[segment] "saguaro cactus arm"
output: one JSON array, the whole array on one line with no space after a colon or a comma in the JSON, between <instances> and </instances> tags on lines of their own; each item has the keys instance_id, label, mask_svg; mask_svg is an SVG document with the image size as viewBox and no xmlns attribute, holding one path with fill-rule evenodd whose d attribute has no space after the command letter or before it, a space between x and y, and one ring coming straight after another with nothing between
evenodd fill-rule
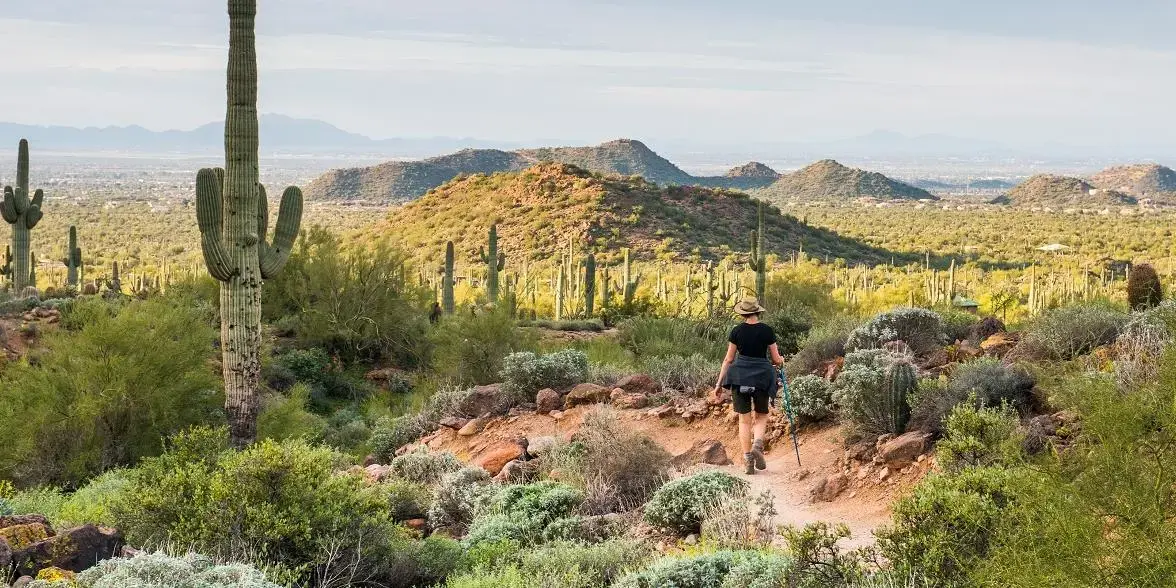
<instances>
[{"instance_id":1,"label":"saguaro cactus arm","mask_svg":"<svg viewBox=\"0 0 1176 588\"><path fill-rule=\"evenodd\" d=\"M303 195L300 188L293 186L287 187L283 194L272 242L267 241L268 205L264 188L259 185L259 261L262 277L268 279L277 275L287 262L299 232L303 208Z\"/></svg>"},{"instance_id":2,"label":"saguaro cactus arm","mask_svg":"<svg viewBox=\"0 0 1176 588\"><path fill-rule=\"evenodd\" d=\"M0 205L0 214L7 223L14 224L18 222L20 215L16 207L16 201L15 192L11 186L5 186L4 191L3 201Z\"/></svg>"},{"instance_id":3,"label":"saguaro cactus arm","mask_svg":"<svg viewBox=\"0 0 1176 588\"><path fill-rule=\"evenodd\" d=\"M198 224L200 232L203 255L209 271L213 278L223 282L230 280L238 271L222 238L223 209L222 190L223 171L209 168L205 168L198 171L196 187L197 196L196 200Z\"/></svg>"},{"instance_id":4,"label":"saguaro cactus arm","mask_svg":"<svg viewBox=\"0 0 1176 588\"><path fill-rule=\"evenodd\" d=\"M36 190L29 206L24 213L26 228L33 229L43 217L42 206L44 195L42 189Z\"/></svg>"}]
</instances>

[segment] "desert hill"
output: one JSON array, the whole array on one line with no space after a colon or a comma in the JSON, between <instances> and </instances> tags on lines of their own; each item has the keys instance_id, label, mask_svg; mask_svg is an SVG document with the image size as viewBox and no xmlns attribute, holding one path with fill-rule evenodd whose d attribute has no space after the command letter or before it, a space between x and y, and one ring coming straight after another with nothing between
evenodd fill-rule
<instances>
[{"instance_id":1,"label":"desert hill","mask_svg":"<svg viewBox=\"0 0 1176 588\"><path fill-rule=\"evenodd\" d=\"M1135 164L1110 167L1091 177L1089 183L1097 188L1115 190L1140 198L1150 198L1173 202L1176 202L1176 170L1157 164Z\"/></svg>"},{"instance_id":2,"label":"desert hill","mask_svg":"<svg viewBox=\"0 0 1176 588\"><path fill-rule=\"evenodd\" d=\"M446 241L453 240L459 249L459 257L469 261L484 243L489 225L497 222L501 246L516 263L526 256L535 261L550 259L571 241L615 254L625 247L631 248L637 258L651 259L666 252L686 257L696 253L710 259L746 252L756 223L757 202L742 193L696 187L659 187L640 178L605 178L568 164L543 163L520 172L473 176L452 181L393 211L386 222L372 229L374 236L390 236L430 260L440 259ZM810 227L769 207L766 217L766 245L770 252L785 255L801 247L809 254L858 262L889 262L890 253L824 229Z\"/></svg>"},{"instance_id":3,"label":"desert hill","mask_svg":"<svg viewBox=\"0 0 1176 588\"><path fill-rule=\"evenodd\" d=\"M916 200L938 200L936 196L927 191L892 179L882 174L849 167L831 159L825 159L813 163L792 173L784 175L767 187L753 191L753 195L774 202L832 200L846 200L865 197L891 200L895 199Z\"/></svg>"},{"instance_id":4,"label":"desert hill","mask_svg":"<svg viewBox=\"0 0 1176 588\"><path fill-rule=\"evenodd\" d=\"M1046 174L1037 174L1014 187L1006 194L994 200L993 203L1020 206L1067 207L1094 207L1128 205L1135 204L1136 198L1115 190L1097 188L1086 181L1079 178Z\"/></svg>"},{"instance_id":5,"label":"desert hill","mask_svg":"<svg viewBox=\"0 0 1176 588\"><path fill-rule=\"evenodd\" d=\"M369 167L331 170L312 181L304 190L308 200L354 200L403 202L421 196L431 189L462 175L483 174L515 171L543 162L553 162L569 164L594 173L619 176L639 176L661 185L694 185L721 188L746 189L765 186L777 178L778 174L765 165L754 162L736 168L723 177L696 177L684 171L639 141L628 139L619 139L590 147L557 147L504 151L491 149L465 150L453 154L415 161L392 161Z\"/></svg>"}]
</instances>

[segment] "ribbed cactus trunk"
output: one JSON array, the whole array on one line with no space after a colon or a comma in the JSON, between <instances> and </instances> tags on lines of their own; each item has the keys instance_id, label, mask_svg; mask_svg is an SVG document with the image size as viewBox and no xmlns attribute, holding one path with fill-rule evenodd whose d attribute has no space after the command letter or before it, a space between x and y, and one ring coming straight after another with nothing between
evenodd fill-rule
<instances>
[{"instance_id":1,"label":"ribbed cactus trunk","mask_svg":"<svg viewBox=\"0 0 1176 588\"><path fill-rule=\"evenodd\" d=\"M908 397L917 387L917 377L913 367L910 363L903 361L897 361L889 367L886 378L885 401L889 432L899 435L905 432L911 413Z\"/></svg>"},{"instance_id":2,"label":"ribbed cactus trunk","mask_svg":"<svg viewBox=\"0 0 1176 588\"><path fill-rule=\"evenodd\" d=\"M594 309L596 290L596 267L595 256L589 253L585 262L584 294L585 314L586 318L591 318L594 313Z\"/></svg>"},{"instance_id":3,"label":"ribbed cactus trunk","mask_svg":"<svg viewBox=\"0 0 1176 588\"><path fill-rule=\"evenodd\" d=\"M11 249L13 260L8 276L14 293L19 293L28 287L36 284L31 274L32 268L30 244L30 232L38 224L42 217L43 192L38 189L30 199L29 192L29 146L27 140L19 141L16 187L7 186L4 190L3 201L0 205L0 216L12 226Z\"/></svg>"},{"instance_id":4,"label":"ribbed cactus trunk","mask_svg":"<svg viewBox=\"0 0 1176 588\"><path fill-rule=\"evenodd\" d=\"M255 32L256 0L228 0L230 30L227 75L227 108L225 126L225 170L201 169L197 178L197 214L201 232L203 253L209 273L221 283L220 301L222 368L225 385L226 408L232 444L237 447L247 446L255 440L259 400L261 332L261 293L263 280L276 274L285 264L299 229L302 211L302 192L292 186L283 195L273 244L267 243L268 208L264 189L259 184L259 150L257 102L258 89Z\"/></svg>"},{"instance_id":5,"label":"ribbed cactus trunk","mask_svg":"<svg viewBox=\"0 0 1176 588\"><path fill-rule=\"evenodd\" d=\"M630 305L634 299L638 285L638 279L635 279L631 272L631 265L630 252L629 248L624 248L623 253L623 301L626 306Z\"/></svg>"},{"instance_id":6,"label":"ribbed cactus trunk","mask_svg":"<svg viewBox=\"0 0 1176 588\"><path fill-rule=\"evenodd\" d=\"M68 287L77 288L79 279L79 269L82 264L82 253L80 249L77 245L77 231L75 226L71 226L69 230L69 238L64 262L67 269L67 278L66 282Z\"/></svg>"},{"instance_id":7,"label":"ribbed cactus trunk","mask_svg":"<svg viewBox=\"0 0 1176 588\"><path fill-rule=\"evenodd\" d=\"M492 225L489 231L488 248L481 249L480 256L482 262L486 264L487 295L490 302L497 302L499 297L500 285L499 273L505 268L506 259L505 254L499 251L496 225Z\"/></svg>"},{"instance_id":8,"label":"ribbed cactus trunk","mask_svg":"<svg viewBox=\"0 0 1176 588\"><path fill-rule=\"evenodd\" d=\"M749 266L755 273L755 290L757 299L762 303L765 299L766 287L766 273L767 265L766 254L763 249L764 233L764 207L762 201L758 206L758 217L757 228L752 234Z\"/></svg>"},{"instance_id":9,"label":"ribbed cactus trunk","mask_svg":"<svg viewBox=\"0 0 1176 588\"><path fill-rule=\"evenodd\" d=\"M442 306L444 313L452 315L455 311L454 286L454 270L455 254L453 241L449 241L446 245L445 263L442 280Z\"/></svg>"},{"instance_id":10,"label":"ribbed cactus trunk","mask_svg":"<svg viewBox=\"0 0 1176 588\"><path fill-rule=\"evenodd\" d=\"M555 288L555 294L554 317L556 321L562 320L563 316L565 276L565 268L563 264L559 265Z\"/></svg>"}]
</instances>

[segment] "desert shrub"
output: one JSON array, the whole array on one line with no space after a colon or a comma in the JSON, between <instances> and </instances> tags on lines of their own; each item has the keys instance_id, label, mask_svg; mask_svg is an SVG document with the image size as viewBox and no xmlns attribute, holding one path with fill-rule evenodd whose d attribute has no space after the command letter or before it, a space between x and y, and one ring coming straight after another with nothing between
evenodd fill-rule
<instances>
[{"instance_id":1,"label":"desert shrub","mask_svg":"<svg viewBox=\"0 0 1176 588\"><path fill-rule=\"evenodd\" d=\"M288 350L274 359L274 370L279 373L288 373L295 381L304 383L309 387L311 404L321 411L328 410L334 400L355 401L361 400L371 390L367 386L350 380L343 372L340 367L323 348L318 348Z\"/></svg>"},{"instance_id":2,"label":"desert shrub","mask_svg":"<svg viewBox=\"0 0 1176 588\"><path fill-rule=\"evenodd\" d=\"M746 482L720 471L708 471L671 481L656 491L646 506L645 517L647 521L658 527L684 534L698 532L706 513L719 501L742 497L746 494L748 486Z\"/></svg>"},{"instance_id":3,"label":"desert shrub","mask_svg":"<svg viewBox=\"0 0 1176 588\"><path fill-rule=\"evenodd\" d=\"M713 504L704 515L700 528L700 536L707 544L727 549L760 549L768 547L777 536L776 516L779 514L774 505L775 499L770 491L765 490L753 498L747 497L720 501Z\"/></svg>"},{"instance_id":4,"label":"desert shrub","mask_svg":"<svg viewBox=\"0 0 1176 588\"><path fill-rule=\"evenodd\" d=\"M798 313L792 309L772 311L764 315L763 322L771 327L776 334L778 347L781 354L794 354L799 350L801 341L805 338L812 327L811 317L806 313Z\"/></svg>"},{"instance_id":5,"label":"desert shrub","mask_svg":"<svg viewBox=\"0 0 1176 588\"><path fill-rule=\"evenodd\" d=\"M1115 309L1099 305L1076 305L1050 310L1040 316L1029 325L1019 346L1032 358L1060 361L1070 360L1090 352L1100 346L1113 343L1127 320L1127 315Z\"/></svg>"},{"instance_id":6,"label":"desert shrub","mask_svg":"<svg viewBox=\"0 0 1176 588\"><path fill-rule=\"evenodd\" d=\"M687 356L664 356L650 357L643 360L641 371L660 383L664 389L680 391L689 394L713 387L718 375L720 357L709 357L699 354Z\"/></svg>"},{"instance_id":7,"label":"desert shrub","mask_svg":"<svg viewBox=\"0 0 1176 588\"><path fill-rule=\"evenodd\" d=\"M301 347L320 348L348 363L356 361L388 361L404 368L427 364L429 352L427 306L432 300L432 292L418 286L407 255L402 251L383 242L370 246L344 246L339 238L322 228L314 227L300 237L284 270L266 283L267 293L263 300L263 316L269 321L281 320L292 327Z\"/></svg>"},{"instance_id":8,"label":"desert shrub","mask_svg":"<svg viewBox=\"0 0 1176 588\"><path fill-rule=\"evenodd\" d=\"M545 527L538 522L528 519L516 518L506 514L495 513L478 517L473 521L465 538L465 544L469 547L475 547L485 544L498 544L506 542L523 546L529 546L540 540Z\"/></svg>"},{"instance_id":9,"label":"desert shrub","mask_svg":"<svg viewBox=\"0 0 1176 588\"><path fill-rule=\"evenodd\" d=\"M583 351L570 349L543 355L527 352L514 353L504 358L500 374L503 382L503 391L515 396L522 401L533 400L536 393L544 388L562 389L587 381L589 374L588 357Z\"/></svg>"},{"instance_id":10,"label":"desert shrub","mask_svg":"<svg viewBox=\"0 0 1176 588\"><path fill-rule=\"evenodd\" d=\"M586 517L577 515L558 519L548 524L543 533L543 540L548 543L576 543L588 545L602 542L622 535L627 525L622 517L614 515L594 516Z\"/></svg>"},{"instance_id":11,"label":"desert shrub","mask_svg":"<svg viewBox=\"0 0 1176 588\"><path fill-rule=\"evenodd\" d=\"M388 503L377 487L367 487L360 476L335 474L345 463L340 455L327 448L312 446L298 439L281 442L266 440L244 450L216 451L210 433L196 432L176 438L173 447L161 456L147 459L131 473L125 499L112 506L113 517L130 541L142 546L177 544L222 558L250 560L260 565L277 566L296 577L306 577L330 562L323 558L336 555L367 553L375 559L377 547L386 547L395 536L389 533Z\"/></svg>"},{"instance_id":12,"label":"desert shrub","mask_svg":"<svg viewBox=\"0 0 1176 588\"><path fill-rule=\"evenodd\" d=\"M429 486L411 481L396 479L392 479L382 482L379 486L379 490L385 494L390 515L393 521L400 522L426 518L432 501L432 491Z\"/></svg>"},{"instance_id":13,"label":"desert shrub","mask_svg":"<svg viewBox=\"0 0 1176 588\"><path fill-rule=\"evenodd\" d=\"M476 467L465 467L442 478L441 482L433 490L432 502L428 511L428 519L434 528L449 528L461 535L480 512L489 511L496 491L490 484L490 476L484 469Z\"/></svg>"},{"instance_id":14,"label":"desert shrub","mask_svg":"<svg viewBox=\"0 0 1176 588\"><path fill-rule=\"evenodd\" d=\"M62 491L54 487L38 487L16 491L7 500L8 505L14 514L42 514L49 518L51 522L61 523L60 513L66 501L66 497Z\"/></svg>"},{"instance_id":15,"label":"desert shrub","mask_svg":"<svg viewBox=\"0 0 1176 588\"><path fill-rule=\"evenodd\" d=\"M402 479L420 484L435 485L447 474L458 471L462 468L462 464L451 452L434 452L425 447L421 447L394 458L390 464L393 474Z\"/></svg>"},{"instance_id":16,"label":"desert shrub","mask_svg":"<svg viewBox=\"0 0 1176 588\"><path fill-rule=\"evenodd\" d=\"M938 462L944 470L957 471L964 468L998 465L1010 465L1016 462L1020 455L1021 439L1016 433L1019 422L1015 412L1007 405L1000 407L977 406L975 402L966 402L954 408L944 421L944 436L936 446Z\"/></svg>"},{"instance_id":17,"label":"desert shrub","mask_svg":"<svg viewBox=\"0 0 1176 588\"><path fill-rule=\"evenodd\" d=\"M646 435L632 430L622 422L610 408L597 408L585 414L580 429L571 444L560 447L544 460L546 468L558 470L563 478L583 488L586 494L584 509L590 513L624 512L639 507L668 479L672 458L661 446Z\"/></svg>"},{"instance_id":18,"label":"desert shrub","mask_svg":"<svg viewBox=\"0 0 1176 588\"><path fill-rule=\"evenodd\" d=\"M474 313L460 312L444 318L435 328L432 335L432 340L436 347L433 364L435 371L461 384L487 384L497 381L502 371L505 358L513 353L536 350L537 345L533 332L517 327L515 321L504 308L490 310L480 310Z\"/></svg>"},{"instance_id":19,"label":"desert shrub","mask_svg":"<svg viewBox=\"0 0 1176 588\"><path fill-rule=\"evenodd\" d=\"M1013 473L1006 469L978 467L965 469L955 474L936 474L927 478L907 497L900 499L893 507L892 525L878 532L880 550L900 572L925 576L931 586L953 586L967 580L969 572L987 557L995 539L1008 522L1005 513L1017 496L1013 488Z\"/></svg>"},{"instance_id":20,"label":"desert shrub","mask_svg":"<svg viewBox=\"0 0 1176 588\"><path fill-rule=\"evenodd\" d=\"M396 417L388 417L382 418L376 423L369 440L372 451L378 460L385 463L392 459L398 449L417 440L432 430L435 424L427 416L420 414L413 414Z\"/></svg>"},{"instance_id":21,"label":"desert shrub","mask_svg":"<svg viewBox=\"0 0 1176 588\"><path fill-rule=\"evenodd\" d=\"M610 586L622 573L643 563L649 556L649 548L639 543L619 540L613 540L592 545L557 543L539 547L522 555L520 568L533 576L540 576L549 571L571 572L577 580L567 584L546 584L552 586L565 586L569 588L593 588Z\"/></svg>"},{"instance_id":22,"label":"desert shrub","mask_svg":"<svg viewBox=\"0 0 1176 588\"><path fill-rule=\"evenodd\" d=\"M792 588L796 583L790 583L794 565L791 559L781 554L771 553L766 553L759 557L747 558L734 564L720 588Z\"/></svg>"},{"instance_id":23,"label":"desert shrub","mask_svg":"<svg viewBox=\"0 0 1176 588\"><path fill-rule=\"evenodd\" d=\"M975 314L955 309L951 309L939 312L947 342L965 341L969 339L981 319Z\"/></svg>"},{"instance_id":24,"label":"desert shrub","mask_svg":"<svg viewBox=\"0 0 1176 588\"><path fill-rule=\"evenodd\" d=\"M521 327L531 327L568 332L600 332L604 330L604 324L598 320L563 320L559 321L545 320L526 320L518 322Z\"/></svg>"},{"instance_id":25,"label":"desert shrub","mask_svg":"<svg viewBox=\"0 0 1176 588\"><path fill-rule=\"evenodd\" d=\"M128 470L119 469L108 471L93 479L73 493L66 495L52 520L59 527L65 528L85 524L93 524L113 527L115 523L112 510L117 504L126 499L125 492L131 487Z\"/></svg>"},{"instance_id":26,"label":"desert shrub","mask_svg":"<svg viewBox=\"0 0 1176 588\"><path fill-rule=\"evenodd\" d=\"M0 474L27 485L43 483L76 483L109 468L128 465L162 451L163 438L194 424L209 422L219 418L221 400L215 371L209 367L214 355L215 333L202 316L179 297L160 296L144 301L128 302L115 313L92 312L92 321L76 331L62 331L45 336L46 351L40 353L35 366L28 363L11 363L0 377L0 447ZM83 307L105 304L97 299L78 303Z\"/></svg>"},{"instance_id":27,"label":"desert shrub","mask_svg":"<svg viewBox=\"0 0 1176 588\"><path fill-rule=\"evenodd\" d=\"M792 406L801 423L821 421L831 415L834 409L831 383L821 377L812 375L804 375L794 378L789 384L789 393Z\"/></svg>"},{"instance_id":28,"label":"desert shrub","mask_svg":"<svg viewBox=\"0 0 1176 588\"><path fill-rule=\"evenodd\" d=\"M551 481L544 481L532 484L507 486L498 492L488 514L474 519L466 539L468 546L510 540L525 546L541 541L548 525L572 514L584 500L584 495L579 491L567 485Z\"/></svg>"},{"instance_id":29,"label":"desert shrub","mask_svg":"<svg viewBox=\"0 0 1176 588\"><path fill-rule=\"evenodd\" d=\"M820 588L836 586L855 586L867 578L867 563L874 559L874 552L869 548L847 551L841 548L840 543L851 536L849 528L843 524L832 526L823 522L815 522L800 528L789 526L784 528L782 532L793 567L789 580L788 588Z\"/></svg>"},{"instance_id":30,"label":"desert shrub","mask_svg":"<svg viewBox=\"0 0 1176 588\"><path fill-rule=\"evenodd\" d=\"M851 332L845 343L845 348L849 351L880 348L886 343L903 340L916 356L923 357L946 344L946 335L942 318L938 313L923 308L902 308L880 314Z\"/></svg>"},{"instance_id":31,"label":"desert shrub","mask_svg":"<svg viewBox=\"0 0 1176 588\"><path fill-rule=\"evenodd\" d=\"M1127 292L1128 306L1133 310L1144 310L1158 305L1163 299L1163 290L1159 277L1153 267L1148 264L1140 264L1132 267L1127 285Z\"/></svg>"},{"instance_id":32,"label":"desert shrub","mask_svg":"<svg viewBox=\"0 0 1176 588\"><path fill-rule=\"evenodd\" d=\"M311 440L321 439L327 428L327 421L320 416L308 411L311 393L310 387L304 384L297 384L284 393L274 393L266 395L262 400L262 408L257 420L258 438L280 440L299 438Z\"/></svg>"},{"instance_id":33,"label":"desert shrub","mask_svg":"<svg viewBox=\"0 0 1176 588\"><path fill-rule=\"evenodd\" d=\"M900 434L904 431L894 431L896 419L893 410L908 410L911 397L907 399L908 407L892 405L888 397L888 375L894 366L912 361L909 356L892 353L881 349L867 349L853 352L846 356L844 367L834 383L832 397L844 420L853 427L863 432L876 434L891 433Z\"/></svg>"},{"instance_id":34,"label":"desert shrub","mask_svg":"<svg viewBox=\"0 0 1176 588\"><path fill-rule=\"evenodd\" d=\"M1122 390L1132 390L1153 382L1157 379L1165 350L1176 338L1173 329L1176 325L1176 303L1167 300L1162 305L1152 308L1147 311L1134 313L1115 343L1115 377Z\"/></svg>"},{"instance_id":35,"label":"desert shrub","mask_svg":"<svg viewBox=\"0 0 1176 588\"><path fill-rule=\"evenodd\" d=\"M161 586L179 586L195 588L280 588L278 584L269 581L263 572L247 564L239 563L223 565L216 564L211 558L193 554L182 557L174 557L159 553L137 555L127 559L111 559L102 561L77 576L77 588L155 588Z\"/></svg>"},{"instance_id":36,"label":"desert shrub","mask_svg":"<svg viewBox=\"0 0 1176 588\"><path fill-rule=\"evenodd\" d=\"M624 576L614 585L618 588L658 588L663 587L686 588L726 588L745 587L754 585L774 587L781 584L772 584L769 572L787 568L787 559L777 554L754 551L717 551L694 556L665 558L655 562L644 570ZM739 583L745 581L752 582L747 584Z\"/></svg>"},{"instance_id":37,"label":"desert shrub","mask_svg":"<svg viewBox=\"0 0 1176 588\"><path fill-rule=\"evenodd\" d=\"M622 346L632 352L640 359L651 357L676 356L686 357L697 354L709 357L721 357L726 348L728 332L731 326L728 322L716 320L698 321L681 318L661 318L649 316L642 316L627 320L619 325L618 340Z\"/></svg>"},{"instance_id":38,"label":"desert shrub","mask_svg":"<svg viewBox=\"0 0 1176 588\"><path fill-rule=\"evenodd\" d=\"M845 355L845 343L850 333L857 329L858 323L850 317L837 316L813 328L801 343L798 352L790 359L786 369L787 373L796 376L812 374L824 363Z\"/></svg>"},{"instance_id":39,"label":"desert shrub","mask_svg":"<svg viewBox=\"0 0 1176 588\"><path fill-rule=\"evenodd\" d=\"M1039 405L1034 393L1036 382L1032 374L1020 366L1006 365L995 359L979 359L959 366L946 383L932 381L920 386L916 399L912 401L912 425L918 429L937 434L942 433L944 420L952 409L971 398L975 407L995 407L1008 406L1023 416L1030 413Z\"/></svg>"}]
</instances>

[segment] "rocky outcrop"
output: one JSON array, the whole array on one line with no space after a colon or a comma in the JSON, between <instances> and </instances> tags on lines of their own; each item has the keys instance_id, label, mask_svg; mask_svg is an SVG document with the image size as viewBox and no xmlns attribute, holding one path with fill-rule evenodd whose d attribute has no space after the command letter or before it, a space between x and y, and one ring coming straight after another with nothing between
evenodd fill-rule
<instances>
[{"instance_id":1,"label":"rocky outcrop","mask_svg":"<svg viewBox=\"0 0 1176 588\"><path fill-rule=\"evenodd\" d=\"M121 532L116 529L86 525L59 532L55 532L46 517L40 515L0 516L0 568L15 570L17 576L36 577L39 571L54 568L67 572L80 572L94 566L97 562L117 556L125 545Z\"/></svg>"},{"instance_id":2,"label":"rocky outcrop","mask_svg":"<svg viewBox=\"0 0 1176 588\"><path fill-rule=\"evenodd\" d=\"M609 401L611 393L610 389L596 384L584 383L576 386L570 391L564 399L564 408L569 409L577 406L601 403Z\"/></svg>"},{"instance_id":3,"label":"rocky outcrop","mask_svg":"<svg viewBox=\"0 0 1176 588\"><path fill-rule=\"evenodd\" d=\"M893 470L898 470L909 466L930 449L932 434L918 431L913 431L898 436L892 439L887 440L879 445L875 461L884 465Z\"/></svg>"},{"instance_id":4,"label":"rocky outcrop","mask_svg":"<svg viewBox=\"0 0 1176 588\"><path fill-rule=\"evenodd\" d=\"M553 389L549 388L544 388L537 393L536 400L537 411L541 414L547 414L562 409L563 405L563 399L561 395Z\"/></svg>"},{"instance_id":5,"label":"rocky outcrop","mask_svg":"<svg viewBox=\"0 0 1176 588\"><path fill-rule=\"evenodd\" d=\"M683 453L673 457L673 464L680 469L685 469L693 465L700 464L723 466L733 463L729 457L725 448L722 443L714 439L706 439L695 442L691 448Z\"/></svg>"}]
</instances>

